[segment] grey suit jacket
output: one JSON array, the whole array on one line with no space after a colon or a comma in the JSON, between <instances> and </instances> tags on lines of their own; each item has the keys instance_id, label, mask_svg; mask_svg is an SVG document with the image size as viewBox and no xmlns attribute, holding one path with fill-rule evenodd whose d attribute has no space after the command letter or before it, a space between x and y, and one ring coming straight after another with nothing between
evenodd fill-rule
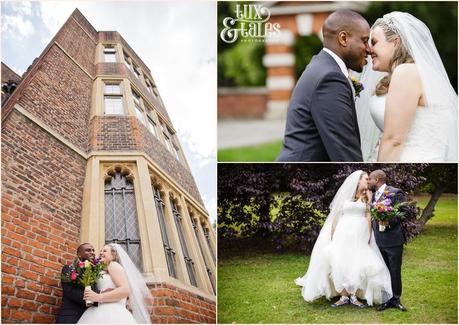
<instances>
[{"instance_id":1,"label":"grey suit jacket","mask_svg":"<svg viewBox=\"0 0 459 325\"><path fill-rule=\"evenodd\" d=\"M323 49L318 55L314 56L295 86L288 109L283 146L282 150L277 160L282 162L323 161L363 161L360 145L360 137L351 85L340 69L335 60Z\"/></svg>"},{"instance_id":2,"label":"grey suit jacket","mask_svg":"<svg viewBox=\"0 0 459 325\"><path fill-rule=\"evenodd\" d=\"M389 220L389 227L383 232L379 232L379 224L377 220L372 220L372 225L375 238L378 247L383 248L398 246L402 245L406 242L405 237L403 233L400 216L396 215L395 217ZM393 194L393 196L391 199L392 204L401 203L406 201L406 197L405 193L401 190L397 188L390 186L386 186L386 190ZM374 194L373 196L373 203L378 202L387 198L385 195L381 195L381 196L376 202L374 199Z\"/></svg>"}]
</instances>

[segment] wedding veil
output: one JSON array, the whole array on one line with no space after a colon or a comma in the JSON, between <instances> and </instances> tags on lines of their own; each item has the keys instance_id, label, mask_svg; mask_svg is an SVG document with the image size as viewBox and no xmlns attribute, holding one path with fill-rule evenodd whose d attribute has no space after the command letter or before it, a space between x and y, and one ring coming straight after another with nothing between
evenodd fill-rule
<instances>
[{"instance_id":1,"label":"wedding veil","mask_svg":"<svg viewBox=\"0 0 459 325\"><path fill-rule=\"evenodd\" d=\"M296 285L302 286L302 296L307 301L312 301L324 295L328 299L329 299L339 294L335 289L330 277L331 272L327 249L331 241L332 226L337 224L340 218L343 214L343 207L345 202L354 199L360 178L364 172L360 169L350 174L345 180L336 193L330 205L330 211L316 241L310 258L310 262L306 274L302 277L295 280ZM384 261L374 239L373 233L371 236L370 246L384 264ZM376 298L381 301L384 302L392 296L392 292L381 292Z\"/></svg>"},{"instance_id":2,"label":"wedding veil","mask_svg":"<svg viewBox=\"0 0 459 325\"><path fill-rule=\"evenodd\" d=\"M457 138L457 116L458 98L448 78L447 74L428 27L420 20L408 13L394 11L379 18L376 22L382 22L399 35L403 44L414 61L422 81L425 98L426 106L436 109L450 109L449 125L438 125L439 129L446 128L447 143L444 161L457 161L457 149L458 145ZM368 161L369 156L375 147L379 137L379 131L372 120L369 111L370 98L374 93L377 84L386 73L377 72L372 70L371 58L369 58L360 79L365 88L356 101L356 107L361 137L362 150L364 161Z\"/></svg>"},{"instance_id":3,"label":"wedding veil","mask_svg":"<svg viewBox=\"0 0 459 325\"><path fill-rule=\"evenodd\" d=\"M130 292L128 302L129 306L132 311L133 316L139 324L150 324L151 322L150 314L152 309L153 299L142 275L137 268L128 255L120 245L115 243L111 243L110 246L116 251L119 258L119 261L125 270L130 289Z\"/></svg>"}]
</instances>

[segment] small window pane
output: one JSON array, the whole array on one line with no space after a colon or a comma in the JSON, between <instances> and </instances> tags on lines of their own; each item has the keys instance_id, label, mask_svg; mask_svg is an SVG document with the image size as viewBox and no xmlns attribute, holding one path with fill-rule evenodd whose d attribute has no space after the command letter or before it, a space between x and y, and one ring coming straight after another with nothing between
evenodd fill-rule
<instances>
[{"instance_id":1,"label":"small window pane","mask_svg":"<svg viewBox=\"0 0 459 325\"><path fill-rule=\"evenodd\" d=\"M120 84L105 84L105 94L121 94Z\"/></svg>"},{"instance_id":2,"label":"small window pane","mask_svg":"<svg viewBox=\"0 0 459 325\"><path fill-rule=\"evenodd\" d=\"M122 115L123 111L122 96L104 96L105 106L105 114L111 114Z\"/></svg>"},{"instance_id":3,"label":"small window pane","mask_svg":"<svg viewBox=\"0 0 459 325\"><path fill-rule=\"evenodd\" d=\"M134 68L134 71L137 78L140 79L140 75L141 75L139 71L138 72L138 68Z\"/></svg>"},{"instance_id":4,"label":"small window pane","mask_svg":"<svg viewBox=\"0 0 459 325\"><path fill-rule=\"evenodd\" d=\"M150 132L153 133L154 136L157 137L156 127L156 123L149 117L148 118L148 123L149 121L148 125Z\"/></svg>"},{"instance_id":5,"label":"small window pane","mask_svg":"<svg viewBox=\"0 0 459 325\"><path fill-rule=\"evenodd\" d=\"M125 66L130 70L131 70L131 68L130 64L126 61L124 61Z\"/></svg>"},{"instance_id":6,"label":"small window pane","mask_svg":"<svg viewBox=\"0 0 459 325\"><path fill-rule=\"evenodd\" d=\"M104 50L105 53L116 53L116 49L112 46L106 46Z\"/></svg>"},{"instance_id":7,"label":"small window pane","mask_svg":"<svg viewBox=\"0 0 459 325\"><path fill-rule=\"evenodd\" d=\"M116 62L116 54L112 53L105 53L105 57L104 61L107 62L112 63Z\"/></svg>"},{"instance_id":8,"label":"small window pane","mask_svg":"<svg viewBox=\"0 0 459 325\"><path fill-rule=\"evenodd\" d=\"M135 104L139 105L140 107L140 97L137 93L133 92L132 93Z\"/></svg>"},{"instance_id":9,"label":"small window pane","mask_svg":"<svg viewBox=\"0 0 459 325\"><path fill-rule=\"evenodd\" d=\"M104 49L104 58L105 62L116 62L116 49L112 46L106 46Z\"/></svg>"},{"instance_id":10,"label":"small window pane","mask_svg":"<svg viewBox=\"0 0 459 325\"><path fill-rule=\"evenodd\" d=\"M136 115L139 120L145 125L145 121L144 117L143 112L139 107L135 106L136 110Z\"/></svg>"}]
</instances>

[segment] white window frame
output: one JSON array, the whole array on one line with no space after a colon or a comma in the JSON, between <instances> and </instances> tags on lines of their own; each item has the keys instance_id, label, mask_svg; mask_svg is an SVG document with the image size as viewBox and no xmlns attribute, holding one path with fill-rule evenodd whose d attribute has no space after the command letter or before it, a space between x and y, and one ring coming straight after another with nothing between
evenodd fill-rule
<instances>
[{"instance_id":1,"label":"white window frame","mask_svg":"<svg viewBox=\"0 0 459 325\"><path fill-rule=\"evenodd\" d=\"M104 45L104 62L109 63L115 63L117 62L116 53L116 47L113 45ZM113 60L107 60L107 56L112 57L113 57Z\"/></svg>"}]
</instances>

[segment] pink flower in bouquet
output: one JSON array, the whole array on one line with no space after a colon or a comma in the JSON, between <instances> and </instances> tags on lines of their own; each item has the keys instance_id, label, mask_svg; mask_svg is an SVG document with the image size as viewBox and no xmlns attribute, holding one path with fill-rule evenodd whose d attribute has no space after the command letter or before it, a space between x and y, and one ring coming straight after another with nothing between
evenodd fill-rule
<instances>
[{"instance_id":1,"label":"pink flower in bouquet","mask_svg":"<svg viewBox=\"0 0 459 325\"><path fill-rule=\"evenodd\" d=\"M85 265L86 264L82 261L79 261L78 263L78 267L83 268Z\"/></svg>"},{"instance_id":2,"label":"pink flower in bouquet","mask_svg":"<svg viewBox=\"0 0 459 325\"><path fill-rule=\"evenodd\" d=\"M70 275L70 279L73 281L77 279L77 272L74 270L73 270Z\"/></svg>"}]
</instances>

